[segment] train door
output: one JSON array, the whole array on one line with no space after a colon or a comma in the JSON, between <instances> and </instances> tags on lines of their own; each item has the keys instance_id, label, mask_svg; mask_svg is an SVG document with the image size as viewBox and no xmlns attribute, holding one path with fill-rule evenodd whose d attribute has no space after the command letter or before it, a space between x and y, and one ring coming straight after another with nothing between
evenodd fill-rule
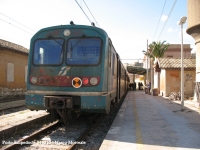
<instances>
[{"instance_id":1,"label":"train door","mask_svg":"<svg viewBox=\"0 0 200 150\"><path fill-rule=\"evenodd\" d=\"M119 92L118 97L119 95L119 101L121 97L121 65L120 60L118 64L120 66L118 67L119 71L118 74L119 72L119 86L118 90Z\"/></svg>"},{"instance_id":2,"label":"train door","mask_svg":"<svg viewBox=\"0 0 200 150\"><path fill-rule=\"evenodd\" d=\"M124 77L125 71L122 64L121 65L121 74L120 72L121 76L121 80L120 83L121 81L120 92L121 94L120 95L121 97L120 98L124 95L124 91L125 81L125 75Z\"/></svg>"},{"instance_id":3,"label":"train door","mask_svg":"<svg viewBox=\"0 0 200 150\"><path fill-rule=\"evenodd\" d=\"M125 89L124 93L128 92L127 91L127 83L128 77L125 71L125 77L126 75L125 82Z\"/></svg>"},{"instance_id":4,"label":"train door","mask_svg":"<svg viewBox=\"0 0 200 150\"><path fill-rule=\"evenodd\" d=\"M108 85L107 83L108 88L108 92L111 91L111 73L110 75L111 69L111 45L109 42L108 56L108 74L107 72L108 79L107 77L108 81Z\"/></svg>"},{"instance_id":5,"label":"train door","mask_svg":"<svg viewBox=\"0 0 200 150\"><path fill-rule=\"evenodd\" d=\"M109 53L108 58L109 56L108 73L108 88L109 92L113 93L112 94L112 98L113 97L115 96L116 98L116 94L117 80L117 60L116 53L113 46L112 46L110 42L109 47Z\"/></svg>"},{"instance_id":6,"label":"train door","mask_svg":"<svg viewBox=\"0 0 200 150\"><path fill-rule=\"evenodd\" d=\"M117 61L116 59L117 63L117 85L116 89L117 93L115 102L118 103L120 100L120 76L119 71L120 73L119 69L120 71L119 65L120 67L120 59L118 54L116 55L117 57Z\"/></svg>"}]
</instances>

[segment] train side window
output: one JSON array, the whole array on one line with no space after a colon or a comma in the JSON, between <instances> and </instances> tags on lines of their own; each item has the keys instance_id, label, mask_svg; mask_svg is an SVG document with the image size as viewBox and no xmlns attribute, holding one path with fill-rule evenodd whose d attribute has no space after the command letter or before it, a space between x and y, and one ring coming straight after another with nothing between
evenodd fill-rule
<instances>
[{"instance_id":1,"label":"train side window","mask_svg":"<svg viewBox=\"0 0 200 150\"><path fill-rule=\"evenodd\" d=\"M121 70L120 75L121 73L121 79L124 79L124 71L122 63L121 65Z\"/></svg>"},{"instance_id":2,"label":"train side window","mask_svg":"<svg viewBox=\"0 0 200 150\"><path fill-rule=\"evenodd\" d=\"M121 65L119 63L119 74L118 74L121 78Z\"/></svg>"},{"instance_id":3,"label":"train side window","mask_svg":"<svg viewBox=\"0 0 200 150\"><path fill-rule=\"evenodd\" d=\"M112 63L112 75L114 75L115 62L115 56L113 52Z\"/></svg>"},{"instance_id":4,"label":"train side window","mask_svg":"<svg viewBox=\"0 0 200 150\"><path fill-rule=\"evenodd\" d=\"M109 66L111 69L111 45L109 44L108 59Z\"/></svg>"}]
</instances>

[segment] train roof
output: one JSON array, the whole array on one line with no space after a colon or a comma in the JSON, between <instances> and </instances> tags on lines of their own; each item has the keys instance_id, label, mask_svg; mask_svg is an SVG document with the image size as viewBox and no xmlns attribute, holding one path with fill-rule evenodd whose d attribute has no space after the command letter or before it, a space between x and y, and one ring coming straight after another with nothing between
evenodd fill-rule
<instances>
[{"instance_id":1,"label":"train roof","mask_svg":"<svg viewBox=\"0 0 200 150\"><path fill-rule=\"evenodd\" d=\"M53 26L44 28L38 31L33 37L37 36L37 34L41 33L39 32L44 32L49 30L60 29L91 29L95 30L100 33L104 36L108 37L108 34L102 29L94 26L80 25L60 25L58 26Z\"/></svg>"},{"instance_id":2,"label":"train roof","mask_svg":"<svg viewBox=\"0 0 200 150\"><path fill-rule=\"evenodd\" d=\"M112 41L109 37L106 31L102 29L95 26L82 25L78 25L72 24L74 25L69 24L71 25L62 25L47 27L40 30L32 37L32 39L40 33L43 32L50 30L59 29L91 29L95 30L100 33L104 36L108 38L111 43L112 43Z\"/></svg>"}]
</instances>

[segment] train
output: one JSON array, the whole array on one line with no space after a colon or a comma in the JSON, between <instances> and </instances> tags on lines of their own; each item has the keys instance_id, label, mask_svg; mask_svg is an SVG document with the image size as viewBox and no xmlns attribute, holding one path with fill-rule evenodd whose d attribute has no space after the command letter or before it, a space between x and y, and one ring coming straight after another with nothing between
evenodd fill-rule
<instances>
[{"instance_id":1,"label":"train","mask_svg":"<svg viewBox=\"0 0 200 150\"><path fill-rule=\"evenodd\" d=\"M129 80L128 74L121 61L119 56L114 47L111 40L106 32L102 29L95 26L83 25L75 25L72 21L70 24L66 25L54 26L41 29L31 38L28 60L27 87L27 91L25 97L26 103L26 107L31 110L47 110L50 114L52 120L58 119L62 120L66 123L71 122L81 114L109 114L112 105L119 103L121 99L125 96L128 90Z\"/></svg>"}]
</instances>

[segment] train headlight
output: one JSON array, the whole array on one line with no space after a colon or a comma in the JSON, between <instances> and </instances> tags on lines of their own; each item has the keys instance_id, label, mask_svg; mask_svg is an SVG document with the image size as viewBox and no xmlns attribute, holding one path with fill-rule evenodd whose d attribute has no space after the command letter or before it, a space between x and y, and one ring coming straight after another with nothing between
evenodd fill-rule
<instances>
[{"instance_id":1,"label":"train headlight","mask_svg":"<svg viewBox=\"0 0 200 150\"><path fill-rule=\"evenodd\" d=\"M86 78L84 78L83 77L82 82L84 85L88 84L89 80Z\"/></svg>"},{"instance_id":2,"label":"train headlight","mask_svg":"<svg viewBox=\"0 0 200 150\"><path fill-rule=\"evenodd\" d=\"M69 36L70 34L70 30L66 29L66 31L65 29L63 33L64 35L65 36Z\"/></svg>"},{"instance_id":3,"label":"train headlight","mask_svg":"<svg viewBox=\"0 0 200 150\"><path fill-rule=\"evenodd\" d=\"M98 83L98 79L94 77L93 76L90 80L90 84L92 85L96 85Z\"/></svg>"},{"instance_id":4,"label":"train headlight","mask_svg":"<svg viewBox=\"0 0 200 150\"><path fill-rule=\"evenodd\" d=\"M37 77L32 77L31 79L31 83L36 84L38 80L37 81Z\"/></svg>"}]
</instances>

